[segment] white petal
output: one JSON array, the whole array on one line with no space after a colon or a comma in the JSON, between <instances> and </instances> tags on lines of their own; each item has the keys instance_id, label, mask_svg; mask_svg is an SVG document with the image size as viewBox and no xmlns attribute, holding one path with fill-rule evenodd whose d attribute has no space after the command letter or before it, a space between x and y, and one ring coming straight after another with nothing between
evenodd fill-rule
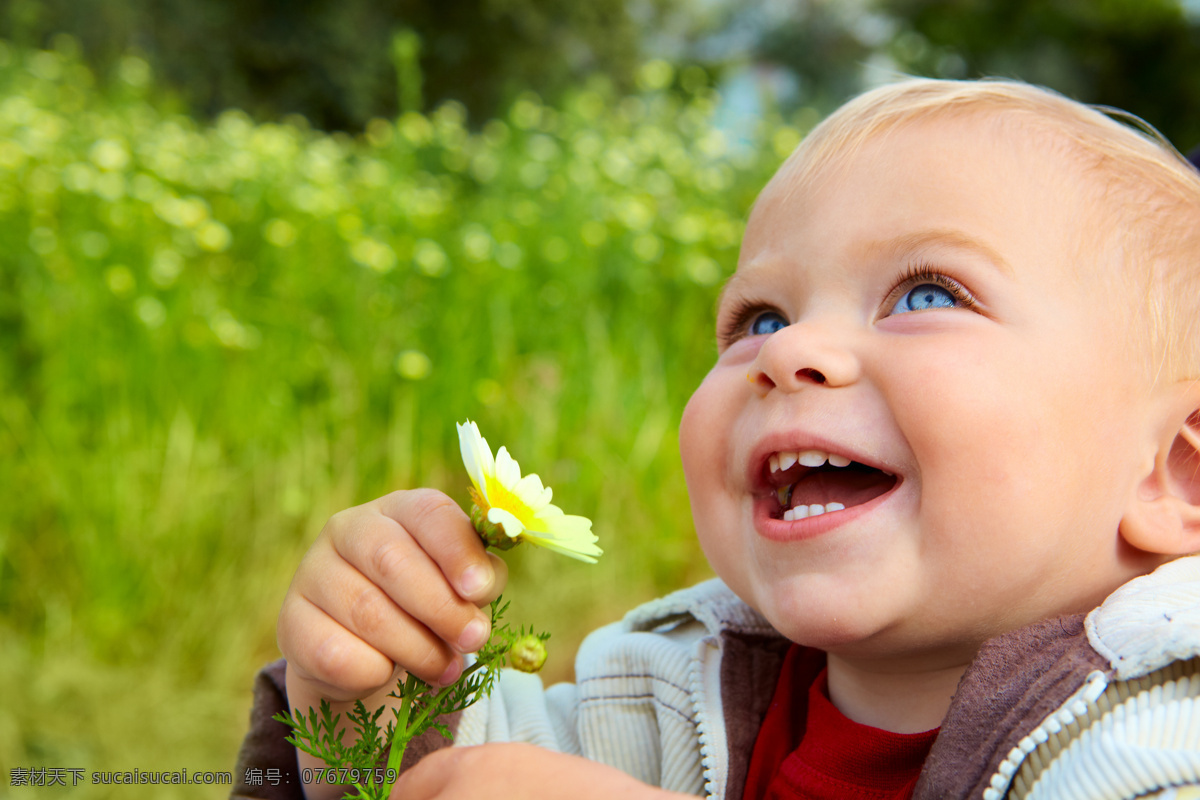
<instances>
[{"instance_id":1,"label":"white petal","mask_svg":"<svg viewBox=\"0 0 1200 800\"><path fill-rule=\"evenodd\" d=\"M591 542L560 538L537 532L526 531L523 535L524 539L535 545L590 563L596 563L596 558L604 552Z\"/></svg>"},{"instance_id":2,"label":"white petal","mask_svg":"<svg viewBox=\"0 0 1200 800\"><path fill-rule=\"evenodd\" d=\"M495 458L496 469L495 474L498 481L507 488L513 489L521 479L519 464L512 458L505 447L501 446Z\"/></svg>"},{"instance_id":3,"label":"white petal","mask_svg":"<svg viewBox=\"0 0 1200 800\"><path fill-rule=\"evenodd\" d=\"M477 424L469 420L465 423L457 425L460 443L460 451L469 476L477 491L486 498L486 476L495 473L495 464L490 449L478 430Z\"/></svg>"},{"instance_id":4,"label":"white petal","mask_svg":"<svg viewBox=\"0 0 1200 800\"><path fill-rule=\"evenodd\" d=\"M539 529L546 530L553 530L560 524L562 519L565 515L558 506L552 504L549 504L537 510L536 515Z\"/></svg>"},{"instance_id":5,"label":"white petal","mask_svg":"<svg viewBox=\"0 0 1200 800\"><path fill-rule=\"evenodd\" d=\"M532 473L520 479L512 491L536 513L544 506L550 503L552 493L550 489L543 487L539 475Z\"/></svg>"},{"instance_id":6,"label":"white petal","mask_svg":"<svg viewBox=\"0 0 1200 800\"><path fill-rule=\"evenodd\" d=\"M537 529L536 533L545 533L559 539L570 538L584 539L595 542L597 538L591 531L592 521L585 517L564 514L557 506L550 505L547 509L552 513L540 512L533 522Z\"/></svg>"},{"instance_id":7,"label":"white petal","mask_svg":"<svg viewBox=\"0 0 1200 800\"><path fill-rule=\"evenodd\" d=\"M558 507L551 505L547 510L551 513L543 513L531 522L531 528L525 531L524 538L537 545L587 561L594 561L594 557L602 554L602 550L596 546L597 536L591 532L592 521L586 517L563 514Z\"/></svg>"},{"instance_id":8,"label":"white petal","mask_svg":"<svg viewBox=\"0 0 1200 800\"><path fill-rule=\"evenodd\" d=\"M521 535L525 530L523 523L516 516L505 510L497 507L493 507L488 510L487 518L490 523L502 525L506 536L514 539Z\"/></svg>"}]
</instances>

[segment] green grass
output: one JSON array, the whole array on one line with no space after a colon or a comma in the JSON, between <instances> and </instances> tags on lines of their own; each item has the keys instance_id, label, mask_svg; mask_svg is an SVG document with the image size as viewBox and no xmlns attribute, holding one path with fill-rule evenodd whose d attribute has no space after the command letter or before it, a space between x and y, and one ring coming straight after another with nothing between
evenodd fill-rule
<instances>
[{"instance_id":1,"label":"green grass","mask_svg":"<svg viewBox=\"0 0 1200 800\"><path fill-rule=\"evenodd\" d=\"M69 52L27 52L0 45L0 507L0 786L16 767L78 767L90 770L230 770L245 726L252 675L277 654L273 632L280 601L302 553L332 513L397 488L431 485L467 501L453 423L472 417L494 446L505 443L526 469L539 472L565 511L592 517L606 555L594 568L536 551L511 554L511 620L552 631L549 679L569 678L572 653L581 636L639 602L709 575L693 538L675 431L683 405L714 357L711 313L718 282L732 270L746 212L755 194L800 134L777 120L764 122L738 147L712 125L716 96L669 90L670 71L654 64L640 96L619 99L599 80L551 107L528 95L476 132L466 128L459 106L372 124L363 137L330 136L293 124L256 124L235 110L206 125L175 113L156 93L144 62L128 57L111 81L97 79ZM221 788L140 789L82 786L72 797L222 797ZM13 797L52 796L63 790L11 789Z\"/></svg>"}]
</instances>

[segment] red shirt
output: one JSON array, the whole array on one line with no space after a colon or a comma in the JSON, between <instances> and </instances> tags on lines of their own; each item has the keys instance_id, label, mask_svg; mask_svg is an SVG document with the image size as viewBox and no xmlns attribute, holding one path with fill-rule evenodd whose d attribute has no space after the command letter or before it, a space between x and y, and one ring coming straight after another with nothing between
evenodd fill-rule
<instances>
[{"instance_id":1,"label":"red shirt","mask_svg":"<svg viewBox=\"0 0 1200 800\"><path fill-rule=\"evenodd\" d=\"M824 653L793 645L786 655L777 687L752 752L743 800L909 800L938 729L916 734L898 734L853 722L840 713L828 699Z\"/></svg>"}]
</instances>

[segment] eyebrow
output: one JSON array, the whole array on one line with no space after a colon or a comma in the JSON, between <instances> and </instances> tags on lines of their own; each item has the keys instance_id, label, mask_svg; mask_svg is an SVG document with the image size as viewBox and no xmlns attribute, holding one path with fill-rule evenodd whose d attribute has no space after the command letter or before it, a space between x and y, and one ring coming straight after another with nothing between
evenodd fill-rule
<instances>
[{"instance_id":1,"label":"eyebrow","mask_svg":"<svg viewBox=\"0 0 1200 800\"><path fill-rule=\"evenodd\" d=\"M920 251L938 247L973 252L993 264L999 271L1011 278L1015 275L1012 267L997 250L982 241L956 229L933 228L867 244L863 249L864 256L912 257ZM714 308L718 311L727 294L748 278L746 273L736 269L727 279L718 294Z\"/></svg>"},{"instance_id":2,"label":"eyebrow","mask_svg":"<svg viewBox=\"0 0 1200 800\"><path fill-rule=\"evenodd\" d=\"M993 264L1001 272L1010 277L1014 276L1013 268L999 252L984 242L957 229L927 229L869 245L866 249L868 253L878 253L895 256L911 256L922 250L941 247L974 252Z\"/></svg>"},{"instance_id":3,"label":"eyebrow","mask_svg":"<svg viewBox=\"0 0 1200 800\"><path fill-rule=\"evenodd\" d=\"M714 316L717 315L726 296L739 283L746 280L745 273L740 271L735 268L735 271L728 276L720 288L713 307Z\"/></svg>"}]
</instances>

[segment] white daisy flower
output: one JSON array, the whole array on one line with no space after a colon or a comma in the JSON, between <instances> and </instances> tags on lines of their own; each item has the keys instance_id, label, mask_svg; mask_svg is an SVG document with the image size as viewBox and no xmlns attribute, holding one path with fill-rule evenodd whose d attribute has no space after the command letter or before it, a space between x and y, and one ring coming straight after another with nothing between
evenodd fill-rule
<instances>
[{"instance_id":1,"label":"white daisy flower","mask_svg":"<svg viewBox=\"0 0 1200 800\"><path fill-rule=\"evenodd\" d=\"M477 530L486 543L501 550L508 549L523 540L589 563L595 563L602 550L596 546L597 537L591 531L591 522L587 517L568 515L551 503L552 489L543 486L537 474L522 476L519 465L502 445L494 458L487 442L481 435L476 424L470 420L457 426L463 460L472 482L471 496L475 504L470 514Z\"/></svg>"}]
</instances>

